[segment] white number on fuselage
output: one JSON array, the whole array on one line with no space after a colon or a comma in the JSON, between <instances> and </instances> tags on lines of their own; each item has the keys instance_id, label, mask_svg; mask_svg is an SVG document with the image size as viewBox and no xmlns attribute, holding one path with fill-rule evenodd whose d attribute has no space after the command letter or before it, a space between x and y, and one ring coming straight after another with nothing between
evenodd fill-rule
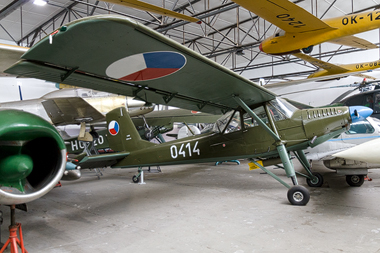
<instances>
[{"instance_id":1,"label":"white number on fuselage","mask_svg":"<svg viewBox=\"0 0 380 253\"><path fill-rule=\"evenodd\" d=\"M180 155L183 157L186 157L186 154L190 157L194 154L200 155L200 150L201 149L197 148L198 142L197 140L194 145L192 150L191 148L191 143L181 144L182 145L178 148L175 144L170 147L171 156L174 160L175 159Z\"/></svg>"}]
</instances>

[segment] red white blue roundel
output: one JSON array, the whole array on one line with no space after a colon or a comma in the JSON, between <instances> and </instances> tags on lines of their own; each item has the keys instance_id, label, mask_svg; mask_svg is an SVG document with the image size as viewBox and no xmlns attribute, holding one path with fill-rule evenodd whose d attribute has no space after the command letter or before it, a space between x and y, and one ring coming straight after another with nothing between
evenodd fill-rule
<instances>
[{"instance_id":1,"label":"red white blue roundel","mask_svg":"<svg viewBox=\"0 0 380 253\"><path fill-rule=\"evenodd\" d=\"M148 52L146 53L136 54L118 60L109 65L106 71L106 75L110 77L126 81L144 81L151 80L167 76L176 72L186 65L186 58L182 54L175 52Z\"/></svg>"},{"instance_id":2,"label":"red white blue roundel","mask_svg":"<svg viewBox=\"0 0 380 253\"><path fill-rule=\"evenodd\" d=\"M117 135L119 131L120 127L119 129L119 123L116 121L114 120L110 122L108 126L109 133L114 136L115 135Z\"/></svg>"}]
</instances>

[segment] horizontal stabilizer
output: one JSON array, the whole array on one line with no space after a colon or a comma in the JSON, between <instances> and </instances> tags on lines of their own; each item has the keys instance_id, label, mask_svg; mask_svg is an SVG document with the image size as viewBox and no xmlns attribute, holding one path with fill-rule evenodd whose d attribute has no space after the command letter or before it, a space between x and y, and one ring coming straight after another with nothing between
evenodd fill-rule
<instances>
[{"instance_id":1,"label":"horizontal stabilizer","mask_svg":"<svg viewBox=\"0 0 380 253\"><path fill-rule=\"evenodd\" d=\"M77 164L82 168L80 169L91 168L96 168L108 166L116 163L117 161L126 157L131 153L128 152L121 152L117 153L113 153L103 154L90 156L86 156Z\"/></svg>"}]
</instances>

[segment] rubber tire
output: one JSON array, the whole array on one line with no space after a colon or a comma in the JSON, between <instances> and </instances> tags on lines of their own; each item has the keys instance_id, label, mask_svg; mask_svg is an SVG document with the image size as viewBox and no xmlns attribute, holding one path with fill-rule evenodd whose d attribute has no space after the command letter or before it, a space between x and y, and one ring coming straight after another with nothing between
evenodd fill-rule
<instances>
[{"instance_id":1,"label":"rubber tire","mask_svg":"<svg viewBox=\"0 0 380 253\"><path fill-rule=\"evenodd\" d=\"M321 187L323 185L323 181L324 181L323 177L320 173L316 172L311 173L318 178L318 181L315 183L313 183L311 179L307 178L306 181L309 187Z\"/></svg>"},{"instance_id":2,"label":"rubber tire","mask_svg":"<svg viewBox=\"0 0 380 253\"><path fill-rule=\"evenodd\" d=\"M289 202L293 205L298 205L302 206L306 205L309 201L310 199L310 195L309 191L305 187L298 185L292 187L288 190L287 195Z\"/></svg>"},{"instance_id":3,"label":"rubber tire","mask_svg":"<svg viewBox=\"0 0 380 253\"><path fill-rule=\"evenodd\" d=\"M132 181L135 183L139 183L140 179L140 178L135 175L132 177Z\"/></svg>"},{"instance_id":4,"label":"rubber tire","mask_svg":"<svg viewBox=\"0 0 380 253\"><path fill-rule=\"evenodd\" d=\"M355 187L361 187L359 186L363 185L364 181L364 175L346 175L346 181L350 186Z\"/></svg>"},{"instance_id":5,"label":"rubber tire","mask_svg":"<svg viewBox=\"0 0 380 253\"><path fill-rule=\"evenodd\" d=\"M313 45L307 47L306 48L302 48L302 52L306 54L310 54L313 50Z\"/></svg>"}]
</instances>

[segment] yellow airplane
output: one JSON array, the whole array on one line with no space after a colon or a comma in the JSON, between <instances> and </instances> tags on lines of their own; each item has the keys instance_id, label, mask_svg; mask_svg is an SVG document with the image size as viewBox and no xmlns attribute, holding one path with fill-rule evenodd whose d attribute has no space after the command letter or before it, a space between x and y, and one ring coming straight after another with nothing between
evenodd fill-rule
<instances>
[{"instance_id":1,"label":"yellow airplane","mask_svg":"<svg viewBox=\"0 0 380 253\"><path fill-rule=\"evenodd\" d=\"M373 61L369 62L358 63L348 64L334 64L323 61L305 54L300 52L296 53L293 53L293 55L316 66L321 69L312 74L307 77L310 78L317 78L325 76L330 77L334 79L351 75L369 79L376 80L376 78L372 76L364 74L362 73L364 72L375 69L380 67L380 60Z\"/></svg>"},{"instance_id":2,"label":"yellow airplane","mask_svg":"<svg viewBox=\"0 0 380 253\"><path fill-rule=\"evenodd\" d=\"M173 11L150 4L137 0L104 0L105 2L112 3L120 5L150 12L156 13L165 16L176 18L190 22L200 22L200 20L196 18L189 16Z\"/></svg>"},{"instance_id":3,"label":"yellow airplane","mask_svg":"<svg viewBox=\"0 0 380 253\"><path fill-rule=\"evenodd\" d=\"M368 49L378 48L376 45L363 39L353 36L355 34L375 29L380 27L380 11L373 11L349 15L333 18L321 20L297 5L287 0L278 0L274 1L266 0L232 0L235 2L250 11L270 22L280 28L281 30L262 42L260 46L260 50L268 54L279 55L292 53L301 49L306 53L311 53L313 46L324 42L328 42L357 48Z\"/></svg>"}]
</instances>

